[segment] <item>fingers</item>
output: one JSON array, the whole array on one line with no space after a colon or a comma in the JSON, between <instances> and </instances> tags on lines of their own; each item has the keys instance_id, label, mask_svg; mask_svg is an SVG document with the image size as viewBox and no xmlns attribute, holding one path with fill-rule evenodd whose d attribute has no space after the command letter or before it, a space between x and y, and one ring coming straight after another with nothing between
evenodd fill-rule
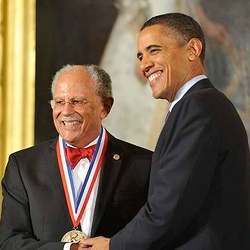
<instances>
[{"instance_id":1,"label":"fingers","mask_svg":"<svg viewBox=\"0 0 250 250\"><path fill-rule=\"evenodd\" d=\"M90 238L81 240L80 242L80 246L84 249L88 248L94 250L109 250L109 242L110 240L111 239L100 236L101 237Z\"/></svg>"},{"instance_id":2,"label":"fingers","mask_svg":"<svg viewBox=\"0 0 250 250\"><path fill-rule=\"evenodd\" d=\"M82 244L88 245L90 246L98 242L100 242L105 239L107 238L100 236L99 237L95 237L91 238L83 239L79 242Z\"/></svg>"}]
</instances>

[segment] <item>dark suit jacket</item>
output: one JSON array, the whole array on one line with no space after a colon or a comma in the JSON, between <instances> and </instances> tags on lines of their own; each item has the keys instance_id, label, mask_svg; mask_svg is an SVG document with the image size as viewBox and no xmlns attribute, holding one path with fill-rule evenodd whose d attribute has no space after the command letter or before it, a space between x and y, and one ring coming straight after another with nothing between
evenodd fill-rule
<instances>
[{"instance_id":1,"label":"dark suit jacket","mask_svg":"<svg viewBox=\"0 0 250 250\"><path fill-rule=\"evenodd\" d=\"M226 97L212 86L209 80L205 79L193 86L173 108L161 133L153 156L148 199L145 205L131 222L120 232L111 238L111 250L139 250L158 249L171 250L175 249L182 250L245 250L250 249L249 241L250 237L249 226L249 209L248 205L249 195L249 189L246 184L250 183L249 174L249 149L245 129L234 107Z\"/></svg>"},{"instance_id":2,"label":"dark suit jacket","mask_svg":"<svg viewBox=\"0 0 250 250\"><path fill-rule=\"evenodd\" d=\"M10 157L2 183L4 200L3 198L2 217L0 223L0 249L10 250L15 249L63 249L63 243L60 243L61 237L68 231L72 230L72 223L68 212L65 198L58 167L55 147L56 141L55 139L37 146L14 153ZM136 146L117 139L109 135L108 146L101 174L94 216L92 228L92 235L103 235L110 237L123 227L131 220L146 201L151 160L151 152ZM121 158L117 160L113 158L114 154L118 154Z\"/></svg>"}]
</instances>

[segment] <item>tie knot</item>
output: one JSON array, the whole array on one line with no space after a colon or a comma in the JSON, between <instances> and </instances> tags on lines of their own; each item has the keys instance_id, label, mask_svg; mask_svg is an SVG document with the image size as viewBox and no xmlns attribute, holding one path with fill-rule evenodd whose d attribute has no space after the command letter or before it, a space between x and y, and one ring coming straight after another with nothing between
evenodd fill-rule
<instances>
[{"instance_id":1,"label":"tie knot","mask_svg":"<svg viewBox=\"0 0 250 250\"><path fill-rule=\"evenodd\" d=\"M82 158L86 158L90 161L92 160L93 154L95 150L96 146L97 145L92 145L92 146L85 148L80 148L66 147L66 150L65 148L67 158L69 161L72 169L74 169L77 164Z\"/></svg>"}]
</instances>

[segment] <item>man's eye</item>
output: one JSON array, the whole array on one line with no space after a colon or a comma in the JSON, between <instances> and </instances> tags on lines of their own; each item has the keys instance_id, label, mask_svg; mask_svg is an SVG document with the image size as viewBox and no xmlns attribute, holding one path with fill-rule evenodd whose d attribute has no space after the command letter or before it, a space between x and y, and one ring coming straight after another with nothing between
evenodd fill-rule
<instances>
[{"instance_id":1,"label":"man's eye","mask_svg":"<svg viewBox=\"0 0 250 250\"><path fill-rule=\"evenodd\" d=\"M80 103L82 102L77 100L73 100L70 102L74 105L76 105Z\"/></svg>"},{"instance_id":2,"label":"man's eye","mask_svg":"<svg viewBox=\"0 0 250 250\"><path fill-rule=\"evenodd\" d=\"M142 61L143 57L141 56L137 58L140 60L138 61Z\"/></svg>"},{"instance_id":3,"label":"man's eye","mask_svg":"<svg viewBox=\"0 0 250 250\"><path fill-rule=\"evenodd\" d=\"M140 61L142 61L143 57L144 56L140 53L137 54L137 59Z\"/></svg>"},{"instance_id":4,"label":"man's eye","mask_svg":"<svg viewBox=\"0 0 250 250\"><path fill-rule=\"evenodd\" d=\"M57 105L63 105L64 103L64 101L62 100L56 100L55 103Z\"/></svg>"},{"instance_id":5,"label":"man's eye","mask_svg":"<svg viewBox=\"0 0 250 250\"><path fill-rule=\"evenodd\" d=\"M71 103L76 106L79 105L80 105L84 102L81 100L72 100Z\"/></svg>"},{"instance_id":6,"label":"man's eye","mask_svg":"<svg viewBox=\"0 0 250 250\"><path fill-rule=\"evenodd\" d=\"M150 52L150 54L156 54L158 51L159 53L159 49L151 49Z\"/></svg>"}]
</instances>

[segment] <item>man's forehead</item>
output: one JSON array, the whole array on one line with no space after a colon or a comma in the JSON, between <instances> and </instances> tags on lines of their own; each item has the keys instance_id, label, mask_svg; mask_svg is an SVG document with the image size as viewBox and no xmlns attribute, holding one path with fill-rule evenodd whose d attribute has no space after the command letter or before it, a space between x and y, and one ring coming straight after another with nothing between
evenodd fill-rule
<instances>
[{"instance_id":1,"label":"man's forehead","mask_svg":"<svg viewBox=\"0 0 250 250\"><path fill-rule=\"evenodd\" d=\"M138 38L137 43L138 52L142 50L144 50L150 46L162 46L168 44L166 43L170 43L178 41L178 42L183 40L183 36L177 31L167 26L158 24L156 25L149 26L140 31Z\"/></svg>"},{"instance_id":2,"label":"man's forehead","mask_svg":"<svg viewBox=\"0 0 250 250\"><path fill-rule=\"evenodd\" d=\"M81 70L70 70L72 71L64 72L57 78L56 84L61 83L77 83L77 84L81 83L85 85L86 84L94 84L95 81L94 80L89 73L89 72Z\"/></svg>"},{"instance_id":3,"label":"man's forehead","mask_svg":"<svg viewBox=\"0 0 250 250\"><path fill-rule=\"evenodd\" d=\"M150 29L150 27L141 31L138 37L137 44L137 46L138 50L142 50L146 49L150 46L156 46L160 45L162 41L165 38L161 35L162 33L157 29Z\"/></svg>"}]
</instances>

